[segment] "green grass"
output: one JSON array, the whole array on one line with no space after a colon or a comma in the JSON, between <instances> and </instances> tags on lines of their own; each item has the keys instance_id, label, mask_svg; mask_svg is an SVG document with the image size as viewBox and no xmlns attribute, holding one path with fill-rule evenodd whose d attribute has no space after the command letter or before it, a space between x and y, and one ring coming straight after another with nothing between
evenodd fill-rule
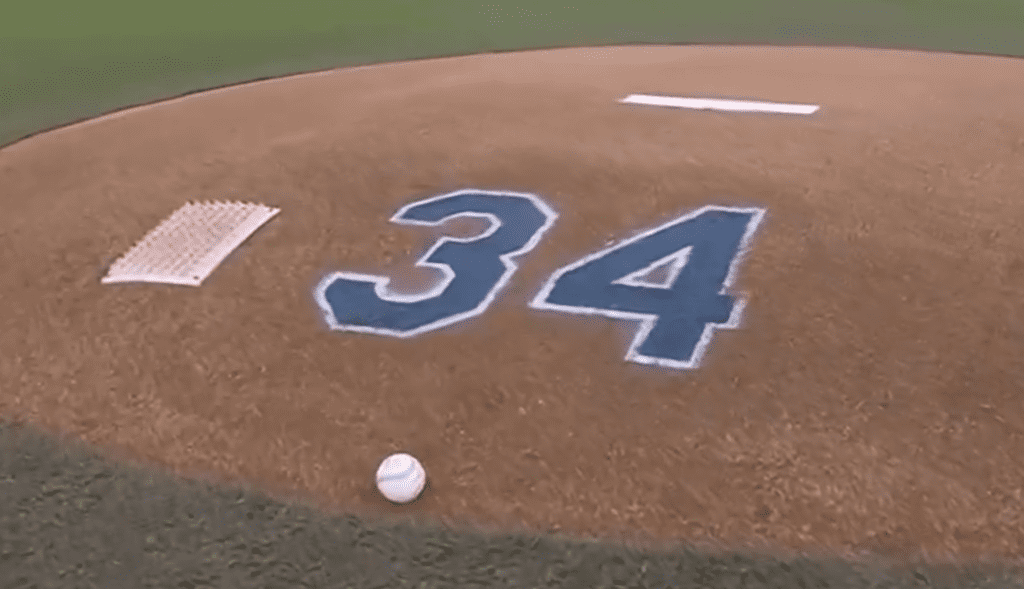
<instances>
[{"instance_id":1,"label":"green grass","mask_svg":"<svg viewBox=\"0 0 1024 589\"><path fill-rule=\"evenodd\" d=\"M851 564L834 558L806 557L787 559L753 553L716 554L686 546L645 552L622 544L551 535L488 532L395 521L365 521L358 517L329 515L302 501L280 502L247 485L214 485L207 481L178 479L142 465L111 461L80 442L60 443L37 429L0 421L0 530L0 578L4 587L199 588L283 588L362 589L392 587L544 587L552 589L587 587L733 588L828 587L847 589L909 589L917 586L1004 589L1023 586L1024 572L1020 566L981 564L955 567L877 559Z\"/></svg>"},{"instance_id":2,"label":"green grass","mask_svg":"<svg viewBox=\"0 0 1024 589\"><path fill-rule=\"evenodd\" d=\"M60 1L19 3L0 17L0 146L37 131L130 105L224 84L294 72L392 60L522 48L648 42L715 42L859 45L1022 55L1024 51L1024 2L1013 0L724 0L701 3L683 0L591 0L571 3L548 0L471 2L467 0L313 0L229 2L186 0L171 3L107 0L89 3Z\"/></svg>"}]
</instances>

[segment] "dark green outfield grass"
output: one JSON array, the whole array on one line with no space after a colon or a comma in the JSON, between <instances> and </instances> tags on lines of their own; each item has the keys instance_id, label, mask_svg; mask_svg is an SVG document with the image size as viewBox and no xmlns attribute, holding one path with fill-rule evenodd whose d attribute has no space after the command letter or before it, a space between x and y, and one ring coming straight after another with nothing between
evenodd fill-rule
<instances>
[{"instance_id":1,"label":"dark green outfield grass","mask_svg":"<svg viewBox=\"0 0 1024 589\"><path fill-rule=\"evenodd\" d=\"M302 504L278 502L250 489L179 480L138 466L106 461L78 443L63 443L21 426L0 422L0 587L7 589L147 589L248 588L274 589L497 588L650 589L745 588L812 589L837 588L864 589L935 587L993 589L1024 587L1024 567L936 567L922 564L876 561L855 563L819 558L780 559L752 553L740 554L695 550L685 546L656 552L642 552L620 545L562 538L448 529L405 521L366 522L350 516L326 516Z\"/></svg>"},{"instance_id":2,"label":"dark green outfield grass","mask_svg":"<svg viewBox=\"0 0 1024 589\"><path fill-rule=\"evenodd\" d=\"M0 14L0 146L38 131L131 105L221 85L303 71L404 59L526 48L635 43L715 42L877 46L1024 55L1024 2L1017 0L748 0L593 0L572 3L552 0L489 1L449 0L302 0L249 2L182 0L170 3L111 0L76 2L63 0L10 3Z\"/></svg>"},{"instance_id":3,"label":"dark green outfield grass","mask_svg":"<svg viewBox=\"0 0 1024 589\"><path fill-rule=\"evenodd\" d=\"M868 588L953 587L997 589L1024 586L1024 566L937 568L926 563L869 561L855 564L811 557L785 561L765 555L729 554L687 548L643 553L618 544L462 530L325 515L302 504L276 502L255 491L176 479L158 471L103 459L89 449L21 426L0 422L0 589L281 588L381 589L390 587L629 588ZM173 3L62 0L9 3L0 10L0 146L43 130L131 105L232 83L331 67L519 48L644 43L718 42L874 46L1024 55L1024 0L719 0L699 3L688 0L497 1L363 0L248 2L180 0Z\"/></svg>"}]
</instances>

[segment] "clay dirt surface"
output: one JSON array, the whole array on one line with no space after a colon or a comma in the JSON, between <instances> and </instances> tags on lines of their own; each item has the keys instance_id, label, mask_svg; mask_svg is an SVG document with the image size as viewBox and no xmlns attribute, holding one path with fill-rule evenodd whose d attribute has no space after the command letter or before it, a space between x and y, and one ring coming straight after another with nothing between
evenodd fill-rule
<instances>
[{"instance_id":1,"label":"clay dirt surface","mask_svg":"<svg viewBox=\"0 0 1024 589\"><path fill-rule=\"evenodd\" d=\"M1024 553L1021 489L1024 482L1024 312L1024 62L1015 59L876 50L683 46L555 50L420 61L304 75L233 87L130 110L29 138L0 150L0 281L0 412L184 475L250 482L283 497L308 497L326 510L375 516L408 515L487 528L547 531L648 543L711 539L732 545L957 559ZM606 245L705 205L758 206L768 211L738 272L733 292L748 299L741 328L717 331L701 367L692 371L653 368L623 361L635 324L532 310L526 305L552 271ZM329 330L311 294L320 277L336 269L386 275L413 289L434 277L411 266L440 234L473 233L473 226L432 232L387 222L404 203L462 188L530 192L550 203L560 216L487 313L449 329L405 340ZM100 285L106 266L186 201L237 200L279 207L282 212L235 252L198 288L146 284ZM724 113L625 105L616 101L634 92L820 104L811 116ZM393 451L408 451L424 463L430 483L419 501L401 508L382 501L372 484L377 462Z\"/></svg>"}]
</instances>

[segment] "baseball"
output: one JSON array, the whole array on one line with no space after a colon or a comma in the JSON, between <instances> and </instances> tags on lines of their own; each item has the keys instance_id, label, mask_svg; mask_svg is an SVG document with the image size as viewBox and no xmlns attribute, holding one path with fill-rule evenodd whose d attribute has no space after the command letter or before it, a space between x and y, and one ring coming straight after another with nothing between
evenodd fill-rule
<instances>
[{"instance_id":1,"label":"baseball","mask_svg":"<svg viewBox=\"0 0 1024 589\"><path fill-rule=\"evenodd\" d=\"M424 468L416 458L406 453L398 453L387 457L380 465L376 474L377 489L389 500L396 503L407 503L412 501L420 495L426 483L426 474Z\"/></svg>"}]
</instances>

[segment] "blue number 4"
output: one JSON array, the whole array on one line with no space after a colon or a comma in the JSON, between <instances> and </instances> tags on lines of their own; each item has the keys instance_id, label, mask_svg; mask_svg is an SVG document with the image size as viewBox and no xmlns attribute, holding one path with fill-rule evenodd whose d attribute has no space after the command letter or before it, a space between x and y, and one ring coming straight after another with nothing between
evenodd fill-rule
<instances>
[{"instance_id":1,"label":"blue number 4","mask_svg":"<svg viewBox=\"0 0 1024 589\"><path fill-rule=\"evenodd\" d=\"M556 271L530 303L531 308L639 322L639 326L626 356L626 361L679 369L690 369L698 367L715 329L739 327L745 300L725 294L733 280L737 266L764 214L764 209L708 206L585 257Z\"/></svg>"},{"instance_id":2,"label":"blue number 4","mask_svg":"<svg viewBox=\"0 0 1024 589\"><path fill-rule=\"evenodd\" d=\"M394 293L388 289L389 277L343 272L336 272L325 277L316 288L314 295L332 329L406 338L442 328L481 314L486 310L517 269L515 258L533 249L558 216L547 204L530 194L476 190L462 190L411 203L400 209L390 220L398 225L436 226L455 218L475 218L487 221L490 225L482 234L468 238L443 237L426 252L415 266L435 269L441 277L431 290L411 295Z\"/></svg>"}]
</instances>

